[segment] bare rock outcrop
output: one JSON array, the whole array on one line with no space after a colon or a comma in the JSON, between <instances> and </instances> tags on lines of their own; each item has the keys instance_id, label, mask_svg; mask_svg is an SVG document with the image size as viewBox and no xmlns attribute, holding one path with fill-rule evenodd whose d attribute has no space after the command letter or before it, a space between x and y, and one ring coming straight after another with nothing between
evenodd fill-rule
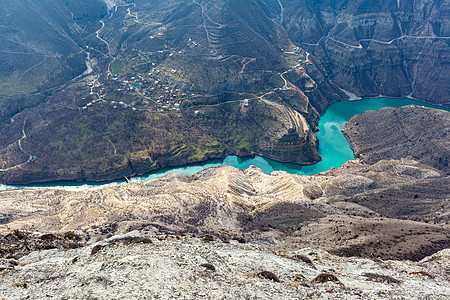
<instances>
[{"instance_id":1,"label":"bare rock outcrop","mask_svg":"<svg viewBox=\"0 0 450 300\"><path fill-rule=\"evenodd\" d=\"M242 171L230 166L225 166L207 169L192 176L170 174L162 178L139 184L129 184L84 192L74 192L59 190L13 190L0 193L0 207L5 219L0 230L6 233L14 229L32 232L65 232L72 231L80 234L82 241L90 243L101 240L113 234L123 233L133 230L146 230L153 233L207 235L226 241L235 238L288 249L300 246L321 248L343 255L374 257L420 259L448 246L448 238L450 234L448 208L448 190L442 190L437 194L434 189L424 190L418 198L411 197L411 187L438 185L446 180L437 170L414 161L404 160L381 161L371 166L366 165L356 160L348 162L341 168L312 176L300 176L276 171L269 176L254 166ZM411 206L415 206L415 213L406 213ZM412 168L416 172L398 172ZM393 195L398 195L393 202Z\"/></svg>"},{"instance_id":2,"label":"bare rock outcrop","mask_svg":"<svg viewBox=\"0 0 450 300\"><path fill-rule=\"evenodd\" d=\"M365 163L372 164L383 159L397 159L407 157L416 160L440 170L446 174L450 174L450 140L449 136L450 128L450 112L416 106L407 106L399 108L384 108L378 111L368 111L363 114L352 117L344 126L343 131L356 155ZM398 171L415 173L417 170L409 168Z\"/></svg>"}]
</instances>

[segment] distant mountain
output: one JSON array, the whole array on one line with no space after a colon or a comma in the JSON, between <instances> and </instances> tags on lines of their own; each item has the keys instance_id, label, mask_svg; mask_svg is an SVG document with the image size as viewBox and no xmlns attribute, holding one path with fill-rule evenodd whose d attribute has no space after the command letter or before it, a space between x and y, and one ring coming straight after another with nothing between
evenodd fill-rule
<instances>
[{"instance_id":1,"label":"distant mountain","mask_svg":"<svg viewBox=\"0 0 450 300\"><path fill-rule=\"evenodd\" d=\"M52 0L27 1L23 0L14 0L0 2L0 126L9 121L9 117L22 110L26 107L32 107L45 100L51 94L51 90L58 87L84 72L86 68L84 61L86 56L83 50L83 38L90 34L98 24L99 19L106 15L106 7L103 2L99 1L76 0L72 1Z\"/></svg>"},{"instance_id":2,"label":"distant mountain","mask_svg":"<svg viewBox=\"0 0 450 300\"><path fill-rule=\"evenodd\" d=\"M341 0L333 1L297 0L283 0L284 6L283 25L293 42L303 46L314 55L323 74L340 87L362 96L374 96L383 95L397 97L409 95L427 102L450 106L449 66L450 18L450 7L447 1L373 0Z\"/></svg>"},{"instance_id":3,"label":"distant mountain","mask_svg":"<svg viewBox=\"0 0 450 300\"><path fill-rule=\"evenodd\" d=\"M329 104L347 98L352 92L360 96L412 96L428 102L449 106L448 67L448 9L442 2L370 1L353 0L337 2L253 0L119 1L17 1L4 4L5 20L14 19L0 28L3 85L0 89L1 126L0 141L0 182L23 183L53 180L101 180L118 178L164 167L202 161L231 154L244 155L262 155L279 161L310 164L318 161L316 130L319 116ZM423 9L421 17L414 16Z\"/></svg>"}]
</instances>

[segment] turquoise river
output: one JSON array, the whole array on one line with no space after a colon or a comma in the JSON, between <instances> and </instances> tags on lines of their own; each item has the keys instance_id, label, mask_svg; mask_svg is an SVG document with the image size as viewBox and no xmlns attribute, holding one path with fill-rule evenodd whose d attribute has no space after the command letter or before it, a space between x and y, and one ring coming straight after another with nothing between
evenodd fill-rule
<instances>
[{"instance_id":1,"label":"turquoise river","mask_svg":"<svg viewBox=\"0 0 450 300\"><path fill-rule=\"evenodd\" d=\"M320 118L319 127L317 134L319 141L319 152L323 159L316 164L309 166L303 166L287 163L282 163L258 156L251 158L243 158L235 156L229 156L221 160L216 160L179 167L175 167L156 171L140 176L130 178L130 182L143 182L160 177L172 172L184 175L192 175L207 168L223 165L230 165L242 169L248 168L250 165L254 165L262 169L265 173L269 174L274 171L284 171L295 174L304 175L311 175L326 171L333 167L336 168L344 164L346 161L354 158L354 154L341 130L347 121L356 114L360 114L368 110L378 110L385 107L399 107L407 105L418 105L440 109L444 108L435 106L407 98L401 98L397 99L380 97L382 98L364 99L356 101L344 101L332 104ZM122 184L127 182L124 179L111 182L91 183L63 182L53 182L20 186L4 185L0 184L0 191L5 190L21 188L51 188L69 190L77 190L84 191Z\"/></svg>"}]
</instances>

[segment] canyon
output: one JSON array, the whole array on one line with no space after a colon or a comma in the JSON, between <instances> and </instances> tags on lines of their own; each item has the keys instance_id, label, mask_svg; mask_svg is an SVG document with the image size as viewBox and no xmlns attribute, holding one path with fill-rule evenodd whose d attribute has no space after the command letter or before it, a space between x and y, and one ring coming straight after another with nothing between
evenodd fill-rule
<instances>
[{"instance_id":1,"label":"canyon","mask_svg":"<svg viewBox=\"0 0 450 300\"><path fill-rule=\"evenodd\" d=\"M91 2L86 8L81 0L69 5L59 1L45 10L32 3L20 3L27 9L15 10L13 4L4 7L15 20L28 20L27 27L11 24L4 26L23 30L4 36L16 41L28 56L43 57L35 60L19 59L6 48L0 51L15 73L7 76L12 79L41 78L35 85L11 92L6 85L1 89L0 182L7 184L23 184L64 180L79 181L105 181L138 175L154 170L233 155L244 156L260 155L278 161L307 165L320 161L315 133L320 115L330 104L343 99L384 95L396 97L407 96L448 108L448 26L446 20L448 9L438 1L430 6L424 2L366 1L335 2L328 4L318 4L312 1L165 1L121 1ZM60 35L49 43L35 38L30 32L32 25L44 23L41 36L50 38L46 31ZM44 55L61 57L57 65ZM64 12L55 19L53 10L57 8ZM427 12L420 17L415 13L422 8ZM78 67L69 72L66 63ZM87 70L81 68L86 63Z\"/></svg>"}]
</instances>

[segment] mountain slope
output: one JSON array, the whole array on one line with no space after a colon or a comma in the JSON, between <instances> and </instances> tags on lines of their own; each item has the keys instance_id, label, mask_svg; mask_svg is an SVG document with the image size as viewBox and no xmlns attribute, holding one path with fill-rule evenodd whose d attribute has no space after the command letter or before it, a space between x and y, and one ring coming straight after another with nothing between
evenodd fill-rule
<instances>
[{"instance_id":1,"label":"mountain slope","mask_svg":"<svg viewBox=\"0 0 450 300\"><path fill-rule=\"evenodd\" d=\"M66 1L59 0L55 1L34 1L15 0L0 2L0 126L4 125L12 116L27 107L32 107L45 100L51 94L51 90L60 86L85 71L85 56L81 40L93 32L98 20L106 14L105 5L100 1L88 1L84 0Z\"/></svg>"},{"instance_id":2,"label":"mountain slope","mask_svg":"<svg viewBox=\"0 0 450 300\"><path fill-rule=\"evenodd\" d=\"M31 29L20 23L15 27L27 29L21 35L35 45L33 60L5 59L9 83L4 86L14 86L20 77L36 79L36 85L24 89L19 95L4 95L4 114L0 139L0 178L3 183L24 183L60 180L104 180L121 178L162 168L207 160L233 154L244 156L260 155L279 161L308 165L320 160L315 132L320 113L324 112L329 104L346 98L353 93L362 96L388 95L393 96L411 96L433 103L448 106L448 9L439 1L429 2L357 0L320 3L312 1L234 0L188 1L122 1L92 2L84 9L80 0L69 4L61 2L37 4L32 1L23 3L27 10L13 12L20 18L26 11L42 31L39 35L30 35ZM58 57L58 62L52 58L43 57L45 52ZM425 12L420 18L414 15L423 7ZM21 109L47 101L30 110ZM81 76L75 77L84 71L86 58L87 71Z\"/></svg>"},{"instance_id":3,"label":"mountain slope","mask_svg":"<svg viewBox=\"0 0 450 300\"><path fill-rule=\"evenodd\" d=\"M410 96L429 102L449 107L449 98L450 90L447 83L450 79L447 70L449 66L450 12L448 4L444 1L426 1L364 0L321 2L305 0L295 1L284 0L284 11L283 24L292 41L303 46L314 55L324 74L340 87L363 97L383 95L395 97Z\"/></svg>"}]
</instances>

